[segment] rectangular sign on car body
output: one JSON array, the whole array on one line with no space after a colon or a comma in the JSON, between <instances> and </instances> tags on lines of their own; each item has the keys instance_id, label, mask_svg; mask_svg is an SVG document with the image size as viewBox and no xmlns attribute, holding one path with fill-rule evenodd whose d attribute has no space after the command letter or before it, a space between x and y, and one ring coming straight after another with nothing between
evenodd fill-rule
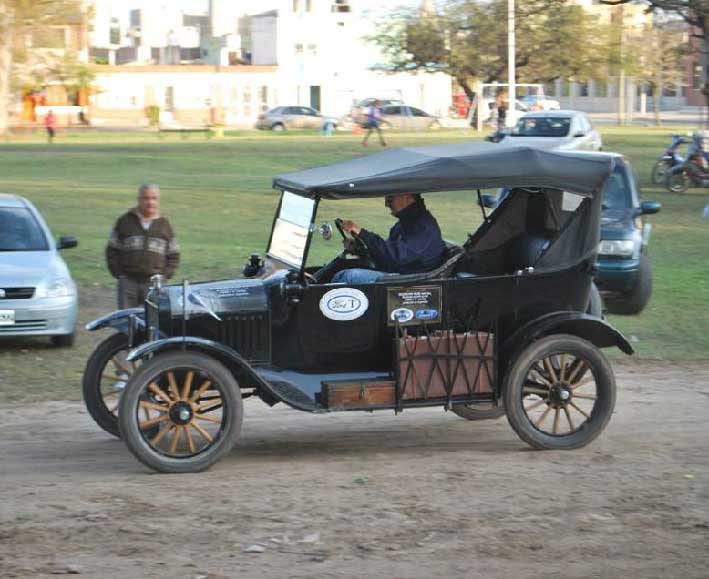
<instances>
[{"instance_id":1,"label":"rectangular sign on car body","mask_svg":"<svg viewBox=\"0 0 709 579\"><path fill-rule=\"evenodd\" d=\"M402 326L419 324L423 322L428 323L440 323L442 319L442 286L431 286L420 286L388 288L387 299L387 323L391 326L398 324Z\"/></svg>"}]
</instances>

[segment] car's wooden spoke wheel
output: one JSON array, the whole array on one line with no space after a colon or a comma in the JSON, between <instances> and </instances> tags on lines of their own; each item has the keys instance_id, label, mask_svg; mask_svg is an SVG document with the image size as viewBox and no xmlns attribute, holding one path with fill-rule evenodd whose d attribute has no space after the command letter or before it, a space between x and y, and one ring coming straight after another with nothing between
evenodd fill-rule
<instances>
[{"instance_id":1,"label":"car's wooden spoke wheel","mask_svg":"<svg viewBox=\"0 0 709 579\"><path fill-rule=\"evenodd\" d=\"M145 464L161 472L195 472L209 467L230 449L240 430L242 415L241 393L231 373L218 361L198 352L170 352L156 356L141 366L128 385L121 399L119 422L122 435L131 451Z\"/></svg>"},{"instance_id":2,"label":"car's wooden spoke wheel","mask_svg":"<svg viewBox=\"0 0 709 579\"><path fill-rule=\"evenodd\" d=\"M600 351L588 341L569 335L553 335L534 342L524 350L516 360L506 378L503 392L506 410L510 423L520 437L534 447L541 449L557 449L576 448L586 445L602 431L610 418L615 402L615 381L609 363Z\"/></svg>"},{"instance_id":3,"label":"car's wooden spoke wheel","mask_svg":"<svg viewBox=\"0 0 709 579\"><path fill-rule=\"evenodd\" d=\"M129 350L127 335L120 333L116 333L109 336L98 345L87 362L82 381L83 396L87 409L92 417L101 428L115 436L119 436L117 414L121 395L140 362L127 362L126 357Z\"/></svg>"}]
</instances>

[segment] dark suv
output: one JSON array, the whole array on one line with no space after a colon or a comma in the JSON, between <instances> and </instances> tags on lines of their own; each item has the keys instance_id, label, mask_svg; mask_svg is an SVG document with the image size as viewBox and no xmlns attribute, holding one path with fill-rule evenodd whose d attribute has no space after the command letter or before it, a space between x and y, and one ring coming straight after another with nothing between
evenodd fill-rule
<instances>
[{"instance_id":1,"label":"dark suv","mask_svg":"<svg viewBox=\"0 0 709 579\"><path fill-rule=\"evenodd\" d=\"M614 154L616 167L604 186L601 225L601 239L598 255L598 269L594 280L603 296L605 305L611 313L622 314L636 314L641 312L649 302L652 289L652 279L651 266L647 253L647 247L651 230L651 224L646 222L642 216L657 213L661 208L660 203L651 201L641 201L641 196L634 173L629 163L622 155Z\"/></svg>"}]
</instances>

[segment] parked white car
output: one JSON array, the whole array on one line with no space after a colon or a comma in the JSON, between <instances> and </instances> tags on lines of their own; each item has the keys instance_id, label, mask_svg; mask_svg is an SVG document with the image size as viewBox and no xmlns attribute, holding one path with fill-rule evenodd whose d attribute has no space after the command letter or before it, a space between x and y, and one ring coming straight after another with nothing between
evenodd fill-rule
<instances>
[{"instance_id":1,"label":"parked white car","mask_svg":"<svg viewBox=\"0 0 709 579\"><path fill-rule=\"evenodd\" d=\"M78 305L77 288L64 261L57 251L62 249L74 247L78 244L76 238L69 236L62 237L55 243L49 229L37 209L26 199L15 195L0 194L0 338L49 336L55 346L69 346L73 344Z\"/></svg>"},{"instance_id":2,"label":"parked white car","mask_svg":"<svg viewBox=\"0 0 709 579\"><path fill-rule=\"evenodd\" d=\"M598 151L602 149L602 142L600 134L591 125L585 114L579 111L561 110L557 111L541 111L525 113L518 121L512 132L500 142L507 144L523 144L548 149L575 150L585 150Z\"/></svg>"}]
</instances>

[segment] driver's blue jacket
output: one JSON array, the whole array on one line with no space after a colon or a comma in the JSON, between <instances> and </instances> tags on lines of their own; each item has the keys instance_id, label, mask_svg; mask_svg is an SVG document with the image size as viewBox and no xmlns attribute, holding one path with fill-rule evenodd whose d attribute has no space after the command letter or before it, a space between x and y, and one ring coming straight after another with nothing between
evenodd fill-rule
<instances>
[{"instance_id":1,"label":"driver's blue jacket","mask_svg":"<svg viewBox=\"0 0 709 579\"><path fill-rule=\"evenodd\" d=\"M404 274L418 273L433 270L443 262L446 248L438 224L421 199L401 211L396 215L398 222L392 227L387 240L374 233L362 228L359 235L367 246L371 257L379 271Z\"/></svg>"}]
</instances>

